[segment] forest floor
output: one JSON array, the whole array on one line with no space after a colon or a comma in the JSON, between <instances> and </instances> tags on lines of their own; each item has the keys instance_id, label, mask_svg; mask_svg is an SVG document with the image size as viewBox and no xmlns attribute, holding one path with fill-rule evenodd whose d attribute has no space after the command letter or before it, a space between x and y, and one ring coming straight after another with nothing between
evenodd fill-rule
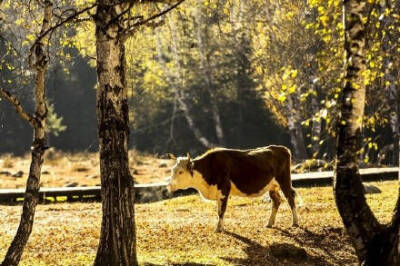
<instances>
[{"instance_id":1,"label":"forest floor","mask_svg":"<svg viewBox=\"0 0 400 266\"><path fill-rule=\"evenodd\" d=\"M297 188L306 206L300 209L300 227L292 229L290 211L286 201L281 206L274 228L266 228L271 204L260 198L253 199L232 197L228 204L225 221L226 234L214 233L217 220L215 202L203 201L197 194L153 203L136 204L137 242L138 257L141 265L351 265L356 263L356 257L343 227L335 206L331 187ZM35 224L20 265L91 265L94 259L99 237L101 218L101 203L57 203L37 206ZM398 181L386 181L372 183L381 189L383 193L367 195L368 202L378 219L385 223L389 221L397 197ZM20 218L21 206L0 206L1 225L0 230L0 261L4 257L6 249L15 233Z\"/></svg>"},{"instance_id":2,"label":"forest floor","mask_svg":"<svg viewBox=\"0 0 400 266\"><path fill-rule=\"evenodd\" d=\"M98 153L75 153L73 154L50 150L46 154L42 168L41 185L43 187L87 186L93 186L100 185L99 162ZM164 181L170 175L170 167L174 162L168 159L163 159L144 154L140 154L134 151L130 151L130 169L136 183L152 183ZM0 188L25 188L27 176L28 176L30 164L30 154L20 157L9 155L2 155L0 158Z\"/></svg>"}]
</instances>

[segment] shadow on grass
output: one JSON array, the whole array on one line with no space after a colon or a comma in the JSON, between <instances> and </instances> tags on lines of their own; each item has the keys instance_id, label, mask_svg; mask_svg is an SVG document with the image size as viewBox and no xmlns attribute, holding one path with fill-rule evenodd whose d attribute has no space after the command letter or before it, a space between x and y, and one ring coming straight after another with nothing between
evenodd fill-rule
<instances>
[{"instance_id":1,"label":"shadow on grass","mask_svg":"<svg viewBox=\"0 0 400 266\"><path fill-rule=\"evenodd\" d=\"M220 258L236 265L332 265L332 263L328 261L323 257L316 256L311 254L304 248L291 243L275 243L267 247L260 244L248 238L232 232L224 232L228 235L231 236L247 245L243 250L247 254L247 258L230 258L224 257Z\"/></svg>"},{"instance_id":2,"label":"shadow on grass","mask_svg":"<svg viewBox=\"0 0 400 266\"><path fill-rule=\"evenodd\" d=\"M216 266L216 264L210 264L194 263L189 262L185 263L168 263L168 265L175 266ZM163 266L166 264L160 264L159 264L146 263L142 265L146 266Z\"/></svg>"},{"instance_id":3,"label":"shadow on grass","mask_svg":"<svg viewBox=\"0 0 400 266\"><path fill-rule=\"evenodd\" d=\"M320 254L326 257L335 264L343 265L357 262L356 261L356 257L354 255L354 261L350 259L344 259L333 252L340 250L342 251L346 249L348 250L346 251L354 254L350 241L343 228L339 227L323 227L322 232L318 233L312 231L307 228L302 228L300 227L294 230L277 228L275 230L279 230L283 235L292 239L298 244L303 247L307 248L311 248L315 250Z\"/></svg>"}]
</instances>

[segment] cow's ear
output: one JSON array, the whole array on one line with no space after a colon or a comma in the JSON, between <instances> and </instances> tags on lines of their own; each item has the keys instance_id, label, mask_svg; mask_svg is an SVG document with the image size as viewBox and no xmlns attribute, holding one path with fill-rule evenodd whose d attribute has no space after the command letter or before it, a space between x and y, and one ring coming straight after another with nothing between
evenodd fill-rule
<instances>
[{"instance_id":1,"label":"cow's ear","mask_svg":"<svg viewBox=\"0 0 400 266\"><path fill-rule=\"evenodd\" d=\"M173 160L176 160L176 156L174 154L170 153L168 153L169 158Z\"/></svg>"},{"instance_id":2,"label":"cow's ear","mask_svg":"<svg viewBox=\"0 0 400 266\"><path fill-rule=\"evenodd\" d=\"M192 161L189 153L187 153L188 162L187 163L187 169L191 175L192 177L193 175L193 171L194 165L193 161Z\"/></svg>"},{"instance_id":3,"label":"cow's ear","mask_svg":"<svg viewBox=\"0 0 400 266\"><path fill-rule=\"evenodd\" d=\"M194 165L193 161L189 160L187 164L187 169L193 178L194 167Z\"/></svg>"}]
</instances>

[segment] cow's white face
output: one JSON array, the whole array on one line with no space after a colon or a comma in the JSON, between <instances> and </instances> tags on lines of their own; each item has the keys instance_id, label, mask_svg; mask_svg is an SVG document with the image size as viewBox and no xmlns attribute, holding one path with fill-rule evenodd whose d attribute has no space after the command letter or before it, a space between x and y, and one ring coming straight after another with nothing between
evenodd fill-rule
<instances>
[{"instance_id":1,"label":"cow's white face","mask_svg":"<svg viewBox=\"0 0 400 266\"><path fill-rule=\"evenodd\" d=\"M168 191L173 192L179 189L185 189L191 187L193 180L192 172L191 171L192 163L188 157L178 157L176 160L176 164L172 167L171 172L171 176L170 181L167 187Z\"/></svg>"}]
</instances>

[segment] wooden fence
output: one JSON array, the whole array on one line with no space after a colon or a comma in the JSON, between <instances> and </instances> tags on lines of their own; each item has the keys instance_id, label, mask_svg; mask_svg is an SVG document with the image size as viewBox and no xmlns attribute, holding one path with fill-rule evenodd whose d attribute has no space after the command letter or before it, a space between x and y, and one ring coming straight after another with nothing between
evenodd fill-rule
<instances>
[{"instance_id":1,"label":"wooden fence","mask_svg":"<svg viewBox=\"0 0 400 266\"><path fill-rule=\"evenodd\" d=\"M40 188L39 194L40 196L41 202L66 201L99 201L101 197L101 189L98 185L94 187L72 187L50 188L46 187ZM139 202L148 202L155 201L180 195L189 194L194 192L194 190L179 191L179 192L172 195L167 192L166 187L166 183L153 183L149 184L136 184L136 200ZM293 186L298 187L331 185L334 173L330 170L325 172L316 172L301 174L292 174L292 178ZM398 170L397 166L392 168L376 168L360 169L360 173L363 181L367 182L371 181L390 180L398 179ZM0 189L0 203L16 203L23 200L25 189Z\"/></svg>"}]
</instances>

